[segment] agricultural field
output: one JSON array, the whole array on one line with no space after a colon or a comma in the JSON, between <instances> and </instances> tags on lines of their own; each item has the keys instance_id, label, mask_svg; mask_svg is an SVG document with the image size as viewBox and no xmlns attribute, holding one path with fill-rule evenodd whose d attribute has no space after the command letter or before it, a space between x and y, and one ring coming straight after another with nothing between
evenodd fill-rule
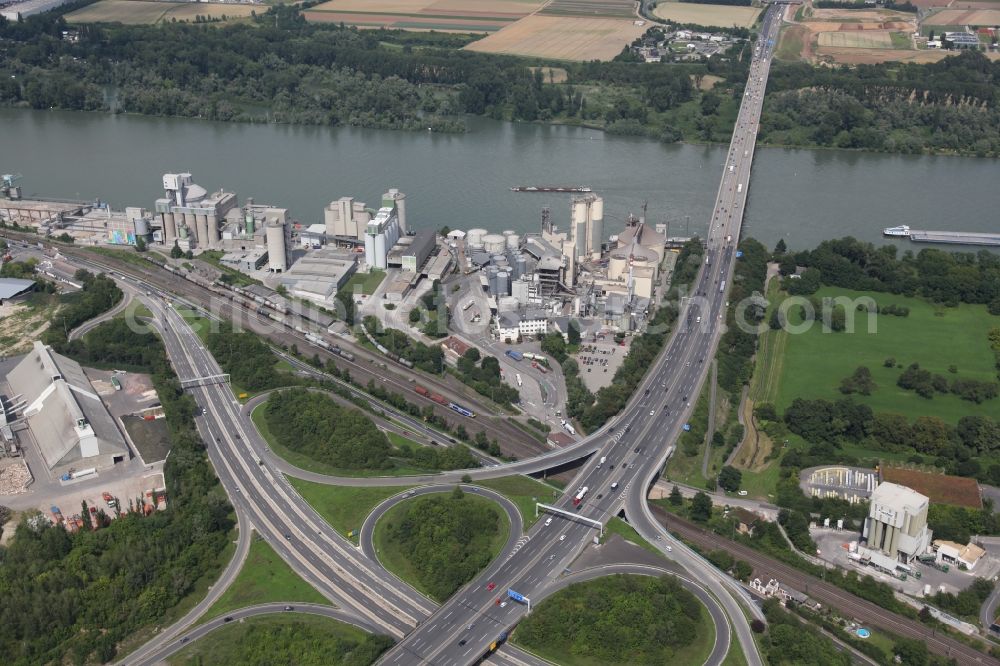
<instances>
[{"instance_id":1,"label":"agricultural field","mask_svg":"<svg viewBox=\"0 0 1000 666\"><path fill-rule=\"evenodd\" d=\"M485 6L472 0L331 0L302 12L310 21L332 22L371 28L383 27L400 29L463 32L494 32L536 11L544 4L544 0L497 0Z\"/></svg>"},{"instance_id":2,"label":"agricultural field","mask_svg":"<svg viewBox=\"0 0 1000 666\"><path fill-rule=\"evenodd\" d=\"M622 18L586 18L535 14L522 19L500 31L467 45L465 49L479 52L529 56L551 59L573 61L610 60L620 53L624 47L643 34L646 28L630 19Z\"/></svg>"},{"instance_id":3,"label":"agricultural field","mask_svg":"<svg viewBox=\"0 0 1000 666\"><path fill-rule=\"evenodd\" d=\"M159 2L139 0L98 0L100 1L67 14L65 18L70 23L110 23L114 22L131 25L153 24L170 20L195 22L196 15L219 19L236 19L249 17L259 6L250 5L194 2ZM266 9L260 8L262 12Z\"/></svg>"},{"instance_id":4,"label":"agricultural field","mask_svg":"<svg viewBox=\"0 0 1000 666\"><path fill-rule=\"evenodd\" d=\"M539 13L544 15L561 16L600 17L618 17L631 18L636 16L636 9L634 0L551 0Z\"/></svg>"},{"instance_id":5,"label":"agricultural field","mask_svg":"<svg viewBox=\"0 0 1000 666\"><path fill-rule=\"evenodd\" d=\"M763 9L750 7L672 2L660 2L653 11L654 15L662 19L677 23L690 23L710 27L714 26L723 28L734 27L751 27Z\"/></svg>"},{"instance_id":6,"label":"agricultural field","mask_svg":"<svg viewBox=\"0 0 1000 666\"><path fill-rule=\"evenodd\" d=\"M879 315L874 318L877 325L876 333L868 333L867 314L856 312L854 332L826 333L818 324L799 334L788 333L782 358L775 361L781 366L769 373L779 377L775 403L779 411L784 411L795 398L822 398L833 401L845 397L839 390L840 382L860 366L868 366L876 386L869 396L854 394L853 400L869 405L874 411L901 414L911 420L930 414L954 425L961 416L976 414L995 416L1000 398L977 404L952 394L936 394L930 400L897 386L896 382L903 369L912 363L948 378L972 379L987 382L996 381L995 363L986 334L997 323L984 306L963 304L954 308L940 307L920 299L884 293L847 291L825 287L817 291L817 297L871 297L882 306L891 304L908 307L911 313L906 317ZM885 367L888 358L896 359L896 368Z\"/></svg>"},{"instance_id":7,"label":"agricultural field","mask_svg":"<svg viewBox=\"0 0 1000 666\"><path fill-rule=\"evenodd\" d=\"M818 45L822 47L869 48L880 49L891 48L893 44L890 33L883 31L856 31L854 32L823 32L818 34Z\"/></svg>"},{"instance_id":8,"label":"agricultural field","mask_svg":"<svg viewBox=\"0 0 1000 666\"><path fill-rule=\"evenodd\" d=\"M973 26L995 26L1000 25L1000 3L993 3L993 9L959 9L949 8L933 13L923 20L924 25L950 25Z\"/></svg>"}]
</instances>

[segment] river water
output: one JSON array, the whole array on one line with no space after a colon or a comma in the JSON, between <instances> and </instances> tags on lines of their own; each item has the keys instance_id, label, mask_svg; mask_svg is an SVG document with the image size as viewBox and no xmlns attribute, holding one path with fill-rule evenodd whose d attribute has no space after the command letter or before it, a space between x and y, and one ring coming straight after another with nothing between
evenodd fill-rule
<instances>
[{"instance_id":1,"label":"river water","mask_svg":"<svg viewBox=\"0 0 1000 666\"><path fill-rule=\"evenodd\" d=\"M24 194L75 199L101 198L116 209L131 205L152 208L164 172L191 171L196 182L210 191L223 188L289 209L303 223L321 222L325 203L347 194L374 206L388 186L406 192L409 226L537 230L542 206L549 206L556 225L568 223L570 195L512 193L514 185L588 185L605 198L605 232L614 233L630 212L638 214L647 200L649 222L670 222L670 234L704 233L725 160L725 146L665 145L645 139L609 136L589 129L468 119L469 134L451 135L342 128L230 124L196 120L0 108L0 173L22 173ZM1000 202L1000 163L994 160L765 148L757 150L744 232L772 246L781 237L793 248L810 248L823 239L847 235L882 243L881 228L903 224L922 229L997 231ZM909 248L909 241L892 241Z\"/></svg>"}]
</instances>

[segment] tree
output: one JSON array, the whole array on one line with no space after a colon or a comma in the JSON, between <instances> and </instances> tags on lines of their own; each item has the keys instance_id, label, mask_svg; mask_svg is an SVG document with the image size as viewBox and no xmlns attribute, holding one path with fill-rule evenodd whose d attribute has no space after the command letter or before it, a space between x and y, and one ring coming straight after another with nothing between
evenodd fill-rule
<instances>
[{"instance_id":1,"label":"tree","mask_svg":"<svg viewBox=\"0 0 1000 666\"><path fill-rule=\"evenodd\" d=\"M753 567L747 562L743 560L736 560L732 567L732 575L738 580L745 582L749 580L753 573Z\"/></svg>"},{"instance_id":2,"label":"tree","mask_svg":"<svg viewBox=\"0 0 1000 666\"><path fill-rule=\"evenodd\" d=\"M136 238L136 252L143 253L147 251L147 244L144 238L140 236Z\"/></svg>"},{"instance_id":3,"label":"tree","mask_svg":"<svg viewBox=\"0 0 1000 666\"><path fill-rule=\"evenodd\" d=\"M734 492L739 489L741 482L742 476L740 471L731 466L727 465L720 470L718 477L718 482L721 487L727 491Z\"/></svg>"},{"instance_id":4,"label":"tree","mask_svg":"<svg viewBox=\"0 0 1000 666\"><path fill-rule=\"evenodd\" d=\"M178 242L176 239L170 253L170 257L174 259L178 259L183 257L184 253L179 246Z\"/></svg>"},{"instance_id":5,"label":"tree","mask_svg":"<svg viewBox=\"0 0 1000 666\"><path fill-rule=\"evenodd\" d=\"M409 311L408 319L411 324L415 324L419 322L421 318L420 311L416 308L414 308Z\"/></svg>"},{"instance_id":6,"label":"tree","mask_svg":"<svg viewBox=\"0 0 1000 666\"><path fill-rule=\"evenodd\" d=\"M775 258L786 253L787 249L787 245L782 237L776 244L772 254Z\"/></svg>"},{"instance_id":7,"label":"tree","mask_svg":"<svg viewBox=\"0 0 1000 666\"><path fill-rule=\"evenodd\" d=\"M570 319L568 326L567 334L568 340L568 344L573 345L579 345L581 341L580 325L576 319Z\"/></svg>"},{"instance_id":8,"label":"tree","mask_svg":"<svg viewBox=\"0 0 1000 666\"><path fill-rule=\"evenodd\" d=\"M697 522L706 522L711 517L712 511L712 502L710 497L703 491L699 491L692 499L690 507L690 517Z\"/></svg>"},{"instance_id":9,"label":"tree","mask_svg":"<svg viewBox=\"0 0 1000 666\"><path fill-rule=\"evenodd\" d=\"M673 486L669 495L669 502L674 506L680 506L683 502L683 497L677 485L673 485Z\"/></svg>"}]
</instances>

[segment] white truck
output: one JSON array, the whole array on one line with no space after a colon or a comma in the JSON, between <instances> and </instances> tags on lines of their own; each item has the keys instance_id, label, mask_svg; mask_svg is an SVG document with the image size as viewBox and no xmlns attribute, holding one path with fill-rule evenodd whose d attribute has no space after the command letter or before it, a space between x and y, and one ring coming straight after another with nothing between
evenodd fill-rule
<instances>
[{"instance_id":1,"label":"white truck","mask_svg":"<svg viewBox=\"0 0 1000 666\"><path fill-rule=\"evenodd\" d=\"M737 187L737 192L739 193L743 192L742 191L743 186L741 182Z\"/></svg>"}]
</instances>

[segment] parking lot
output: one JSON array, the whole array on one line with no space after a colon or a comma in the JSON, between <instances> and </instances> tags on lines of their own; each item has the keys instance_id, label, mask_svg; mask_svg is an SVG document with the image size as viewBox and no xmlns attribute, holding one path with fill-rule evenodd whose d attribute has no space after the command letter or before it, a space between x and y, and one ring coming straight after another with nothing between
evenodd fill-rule
<instances>
[{"instance_id":1,"label":"parking lot","mask_svg":"<svg viewBox=\"0 0 1000 666\"><path fill-rule=\"evenodd\" d=\"M599 341L592 343L583 343L577 356L577 360L580 368L580 375L584 383L591 392L596 392L601 388L610 385L617 370L622 363L628 352L628 346L620 346L612 341Z\"/></svg>"}]
</instances>

